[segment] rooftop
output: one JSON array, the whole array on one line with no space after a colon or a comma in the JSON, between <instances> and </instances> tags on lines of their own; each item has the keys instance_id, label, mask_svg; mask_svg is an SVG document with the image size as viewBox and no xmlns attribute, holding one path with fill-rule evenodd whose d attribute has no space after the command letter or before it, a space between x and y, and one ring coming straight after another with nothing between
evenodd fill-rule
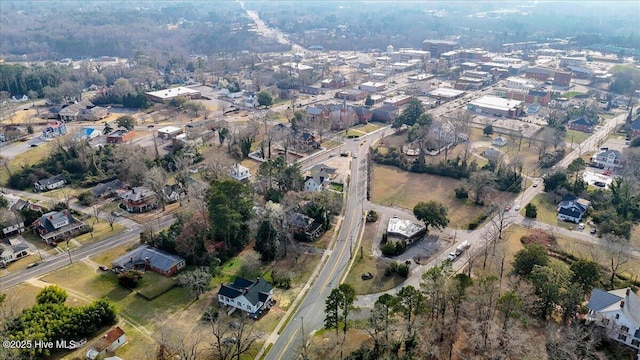
<instances>
[{"instance_id":1,"label":"rooftop","mask_svg":"<svg viewBox=\"0 0 640 360\"><path fill-rule=\"evenodd\" d=\"M191 95L195 95L201 93L198 91L190 88L184 87L177 87L175 88L166 89L145 93L148 95L163 99L170 99L178 96Z\"/></svg>"},{"instance_id":2,"label":"rooftop","mask_svg":"<svg viewBox=\"0 0 640 360\"><path fill-rule=\"evenodd\" d=\"M425 229L425 226L414 223L411 220L399 219L395 217L390 219L389 220L387 231L388 233L393 234L400 235L406 238L410 238L416 235Z\"/></svg>"},{"instance_id":3,"label":"rooftop","mask_svg":"<svg viewBox=\"0 0 640 360\"><path fill-rule=\"evenodd\" d=\"M489 96L487 95L475 100L470 102L471 105L480 107L496 109L497 110L508 111L522 104L522 101L515 100L511 99L506 99L494 96Z\"/></svg>"}]
</instances>

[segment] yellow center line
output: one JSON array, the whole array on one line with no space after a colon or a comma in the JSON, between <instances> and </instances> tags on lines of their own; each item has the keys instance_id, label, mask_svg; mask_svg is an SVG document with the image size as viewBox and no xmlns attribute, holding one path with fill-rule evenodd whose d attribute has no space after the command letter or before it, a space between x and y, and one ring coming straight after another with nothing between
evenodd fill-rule
<instances>
[{"instance_id":1,"label":"yellow center line","mask_svg":"<svg viewBox=\"0 0 640 360\"><path fill-rule=\"evenodd\" d=\"M283 349L285 350L289 348L289 346L295 337L299 329L297 327L293 332L291 336L285 345ZM279 360L284 356L284 352L278 356L277 360Z\"/></svg>"}]
</instances>

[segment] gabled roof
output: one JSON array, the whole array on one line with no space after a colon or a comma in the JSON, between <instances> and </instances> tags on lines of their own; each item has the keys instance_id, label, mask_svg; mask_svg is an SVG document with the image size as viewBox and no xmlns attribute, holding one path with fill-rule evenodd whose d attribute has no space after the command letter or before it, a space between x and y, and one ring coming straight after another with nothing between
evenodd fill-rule
<instances>
[{"instance_id":1,"label":"gabled roof","mask_svg":"<svg viewBox=\"0 0 640 360\"><path fill-rule=\"evenodd\" d=\"M143 186L134 187L122 195L122 199L129 201L135 202L145 200L143 199L149 198L155 196L155 193L151 190Z\"/></svg>"},{"instance_id":2,"label":"gabled roof","mask_svg":"<svg viewBox=\"0 0 640 360\"><path fill-rule=\"evenodd\" d=\"M91 348L95 349L96 351L101 352L111 345L114 342L123 335L124 335L124 331L119 327L115 327L107 332L106 334L94 343L92 344Z\"/></svg>"},{"instance_id":3,"label":"gabled roof","mask_svg":"<svg viewBox=\"0 0 640 360\"><path fill-rule=\"evenodd\" d=\"M598 312L604 312L618 310L622 309L623 314L627 320L634 324L635 329L639 329L636 332L640 331L640 298L632 291L628 288L618 289L607 292L598 288L594 288L591 295L588 305L588 309Z\"/></svg>"},{"instance_id":4,"label":"gabled roof","mask_svg":"<svg viewBox=\"0 0 640 360\"><path fill-rule=\"evenodd\" d=\"M260 302L265 302L273 287L265 280L261 277L255 281L251 281L237 276L233 283L226 284L222 284L218 294L231 298L236 298L242 295L253 305L257 305Z\"/></svg>"},{"instance_id":5,"label":"gabled roof","mask_svg":"<svg viewBox=\"0 0 640 360\"><path fill-rule=\"evenodd\" d=\"M578 125L588 126L592 127L595 126L595 123L584 116L581 116L577 118L569 121L569 124Z\"/></svg>"},{"instance_id":6,"label":"gabled roof","mask_svg":"<svg viewBox=\"0 0 640 360\"><path fill-rule=\"evenodd\" d=\"M635 120L631 123L631 128L635 130L640 130L640 115L638 116L637 116Z\"/></svg>"},{"instance_id":7,"label":"gabled roof","mask_svg":"<svg viewBox=\"0 0 640 360\"><path fill-rule=\"evenodd\" d=\"M617 159L621 158L621 154L620 151L616 150L606 150L596 155L597 158L607 158L611 156L612 156L616 159Z\"/></svg>"},{"instance_id":8,"label":"gabled roof","mask_svg":"<svg viewBox=\"0 0 640 360\"><path fill-rule=\"evenodd\" d=\"M122 188L123 184L119 179L114 179L114 180L104 183L100 183L91 189L90 192L95 196L99 196L107 192L116 190Z\"/></svg>"},{"instance_id":9,"label":"gabled roof","mask_svg":"<svg viewBox=\"0 0 640 360\"><path fill-rule=\"evenodd\" d=\"M566 196L558 205L558 213L561 214L577 218L581 217L587 210L587 205L581 203L577 197L573 196Z\"/></svg>"},{"instance_id":10,"label":"gabled roof","mask_svg":"<svg viewBox=\"0 0 640 360\"><path fill-rule=\"evenodd\" d=\"M56 231L57 229L53 225L53 223L57 223L61 220L65 218L69 221L69 224L75 223L76 221L71 215L68 210L58 211L52 211L42 215L39 219L34 222L40 226L45 229L47 233Z\"/></svg>"},{"instance_id":11,"label":"gabled roof","mask_svg":"<svg viewBox=\"0 0 640 360\"><path fill-rule=\"evenodd\" d=\"M57 183L58 182L65 179L63 175L57 175L44 179L39 180L35 183L42 186L46 186Z\"/></svg>"}]
</instances>

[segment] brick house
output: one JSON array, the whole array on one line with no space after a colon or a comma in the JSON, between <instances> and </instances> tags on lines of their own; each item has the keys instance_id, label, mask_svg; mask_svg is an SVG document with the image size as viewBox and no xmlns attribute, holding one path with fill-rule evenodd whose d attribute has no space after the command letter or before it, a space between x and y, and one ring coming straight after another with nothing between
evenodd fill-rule
<instances>
[{"instance_id":1,"label":"brick house","mask_svg":"<svg viewBox=\"0 0 640 360\"><path fill-rule=\"evenodd\" d=\"M593 132L594 126L595 128L595 123L584 116L581 116L577 118L568 122L568 128L572 130L580 131L582 132L589 133Z\"/></svg>"},{"instance_id":2,"label":"brick house","mask_svg":"<svg viewBox=\"0 0 640 360\"><path fill-rule=\"evenodd\" d=\"M108 135L107 136L107 143L112 144L119 144L124 143L133 139L135 135L134 131L130 131L126 129L118 129Z\"/></svg>"}]
</instances>

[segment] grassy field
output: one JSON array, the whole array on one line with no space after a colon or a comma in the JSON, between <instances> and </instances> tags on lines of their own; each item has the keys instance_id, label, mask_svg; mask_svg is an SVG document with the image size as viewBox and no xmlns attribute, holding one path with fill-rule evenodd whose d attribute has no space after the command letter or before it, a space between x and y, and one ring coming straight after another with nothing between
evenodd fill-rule
<instances>
[{"instance_id":1,"label":"grassy field","mask_svg":"<svg viewBox=\"0 0 640 360\"><path fill-rule=\"evenodd\" d=\"M361 248L355 253L356 259L346 278L345 282L353 285L358 295L365 294L375 293L388 290L402 283L405 279L397 275L385 276L385 270L388 263L379 259L373 254L372 249L373 244L378 242L379 239L375 239L376 229L378 223L367 223L362 237ZM367 280L362 280L361 275L369 271L373 275L373 279Z\"/></svg>"},{"instance_id":2,"label":"grassy field","mask_svg":"<svg viewBox=\"0 0 640 360\"><path fill-rule=\"evenodd\" d=\"M367 134L366 133L366 132L354 129L350 129L340 132L340 135L347 137L359 137Z\"/></svg>"},{"instance_id":3,"label":"grassy field","mask_svg":"<svg viewBox=\"0 0 640 360\"><path fill-rule=\"evenodd\" d=\"M568 129L566 133L565 142L568 144L579 144L589 138L590 134L585 133L580 131L572 130Z\"/></svg>"},{"instance_id":4,"label":"grassy field","mask_svg":"<svg viewBox=\"0 0 640 360\"><path fill-rule=\"evenodd\" d=\"M7 167L12 174L24 167L37 164L49 155L54 147L55 142L47 142L49 143L44 143L34 148L30 148L29 150L19 154L7 162ZM3 179L5 186L9 176L7 170L4 166L0 168L0 179Z\"/></svg>"},{"instance_id":5,"label":"grassy field","mask_svg":"<svg viewBox=\"0 0 640 360\"><path fill-rule=\"evenodd\" d=\"M370 123L369 123L365 125L359 125L352 128L354 130L355 130L366 133L370 133L380 128L380 126L376 124Z\"/></svg>"},{"instance_id":6,"label":"grassy field","mask_svg":"<svg viewBox=\"0 0 640 360\"><path fill-rule=\"evenodd\" d=\"M390 166L374 165L372 177L372 198L374 202L386 205L396 205L412 210L417 202L422 201L434 200L442 203L447 208L451 227L464 227L473 219L484 211L485 207L475 205L468 199L463 200L455 198L453 189L461 185L463 181L450 178L426 174L410 173ZM485 202L490 203L494 201L502 202L506 199L513 200L517 195L494 191L485 196Z\"/></svg>"},{"instance_id":7,"label":"grassy field","mask_svg":"<svg viewBox=\"0 0 640 360\"><path fill-rule=\"evenodd\" d=\"M537 195L532 199L531 203L537 207L537 221L556 226L559 226L564 228L569 229L577 225L575 224L557 220L557 206L553 200L551 196L545 193L542 193ZM521 209L521 214L524 214L524 209L525 208Z\"/></svg>"},{"instance_id":8,"label":"grassy field","mask_svg":"<svg viewBox=\"0 0 640 360\"><path fill-rule=\"evenodd\" d=\"M342 144L343 143L337 142L339 141L332 140L328 139L330 140L326 140L321 143L321 146L327 149L332 149Z\"/></svg>"},{"instance_id":9,"label":"grassy field","mask_svg":"<svg viewBox=\"0 0 640 360\"><path fill-rule=\"evenodd\" d=\"M101 220L99 223L95 223L95 218L91 218L93 219L85 222L93 226L93 232L89 233L83 234L74 238L77 242L84 243L102 240L108 238L117 234L125 230L127 228L117 223L113 223L113 230L110 226L105 220Z\"/></svg>"},{"instance_id":10,"label":"grassy field","mask_svg":"<svg viewBox=\"0 0 640 360\"><path fill-rule=\"evenodd\" d=\"M571 91L561 94L561 97L570 98L571 98L575 97L579 95L583 95L585 94L577 91Z\"/></svg>"}]
</instances>

